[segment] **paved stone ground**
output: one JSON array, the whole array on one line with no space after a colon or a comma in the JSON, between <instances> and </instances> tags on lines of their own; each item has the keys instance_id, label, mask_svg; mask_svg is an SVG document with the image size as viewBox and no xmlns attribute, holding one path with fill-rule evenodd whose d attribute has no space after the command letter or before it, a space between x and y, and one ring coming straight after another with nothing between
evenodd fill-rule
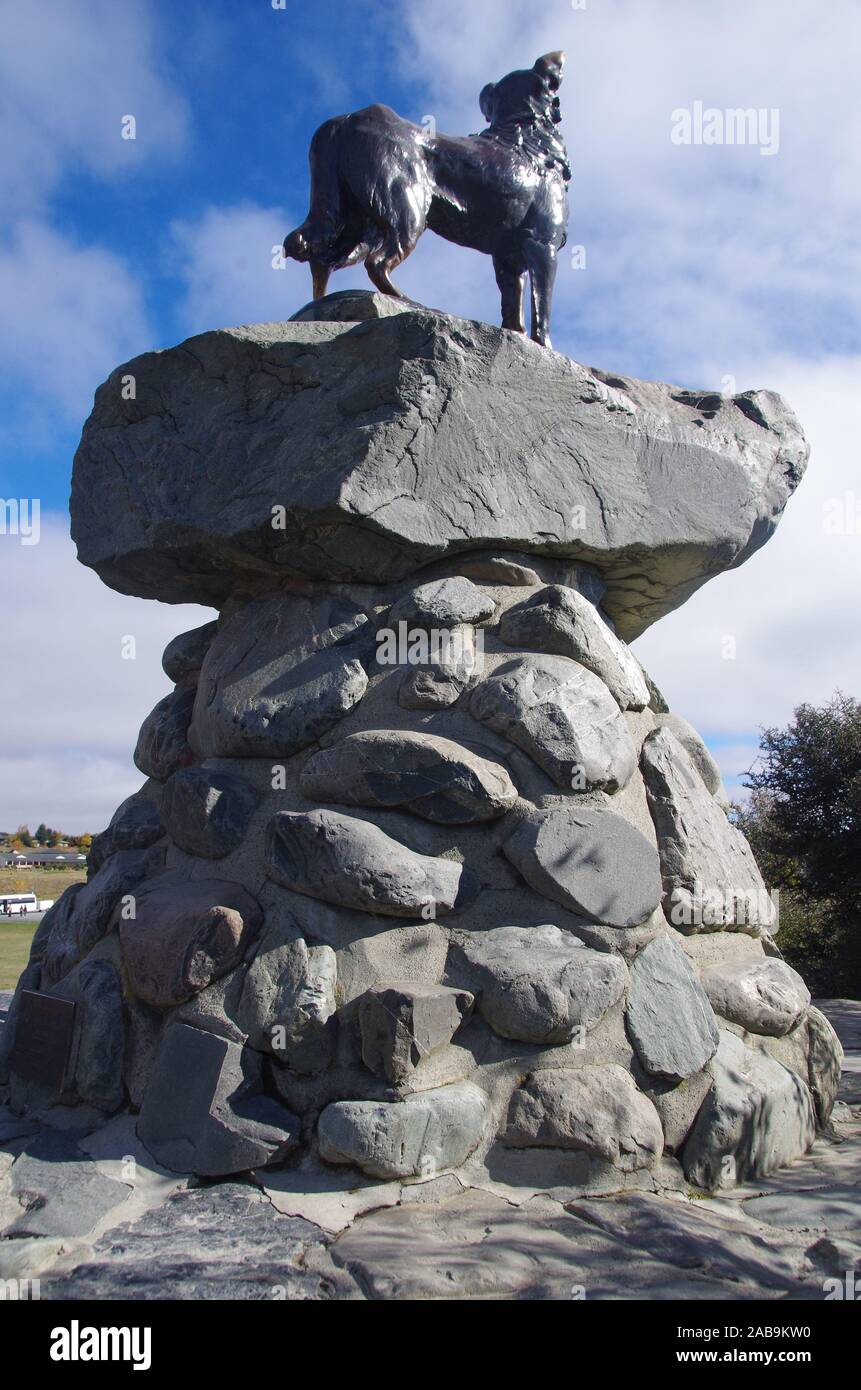
<instances>
[{"instance_id":1,"label":"paved stone ground","mask_svg":"<svg viewBox=\"0 0 861 1390\"><path fill-rule=\"evenodd\" d=\"M89 1134L75 1112L55 1112L51 1127L39 1129L0 1110L0 1278L39 1278L42 1299L515 1299L624 1299L816 1300L824 1298L824 1280L861 1272L861 1001L818 1001L839 1033L848 1057L834 1122L806 1157L768 1180L713 1197L694 1196L684 1187L562 1202L538 1193L517 1203L495 1192L463 1189L453 1175L403 1189L392 1183L340 1188L338 1175L284 1173L194 1186L155 1165L135 1136L133 1120L124 1116Z\"/></svg>"}]
</instances>

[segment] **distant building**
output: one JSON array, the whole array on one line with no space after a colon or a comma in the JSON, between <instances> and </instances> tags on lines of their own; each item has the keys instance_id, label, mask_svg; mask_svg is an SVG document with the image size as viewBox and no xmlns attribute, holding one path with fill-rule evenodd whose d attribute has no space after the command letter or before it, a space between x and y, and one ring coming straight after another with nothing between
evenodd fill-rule
<instances>
[{"instance_id":1,"label":"distant building","mask_svg":"<svg viewBox=\"0 0 861 1390\"><path fill-rule=\"evenodd\" d=\"M76 847L68 847L61 849L43 849L35 848L0 852L0 867L67 867L80 868L86 866L87 855Z\"/></svg>"}]
</instances>

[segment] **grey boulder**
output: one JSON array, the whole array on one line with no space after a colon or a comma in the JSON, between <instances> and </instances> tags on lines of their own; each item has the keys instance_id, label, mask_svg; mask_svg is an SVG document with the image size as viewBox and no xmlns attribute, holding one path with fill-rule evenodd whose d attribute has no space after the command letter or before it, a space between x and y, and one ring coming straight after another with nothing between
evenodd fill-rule
<instances>
[{"instance_id":1,"label":"grey boulder","mask_svg":"<svg viewBox=\"0 0 861 1390\"><path fill-rule=\"evenodd\" d=\"M274 922L261 937L244 979L236 1019L252 1048L271 1054L290 1070L303 1074L315 1074L332 1060L334 1041L333 1033L336 1002L337 965L335 951L326 944L308 944L290 920Z\"/></svg>"},{"instance_id":2,"label":"grey boulder","mask_svg":"<svg viewBox=\"0 0 861 1390\"><path fill-rule=\"evenodd\" d=\"M163 783L175 772L193 761L193 754L188 742L188 734L194 702L194 689L178 689L160 700L142 724L134 754L135 765L146 776Z\"/></svg>"},{"instance_id":3,"label":"grey boulder","mask_svg":"<svg viewBox=\"0 0 861 1390\"><path fill-rule=\"evenodd\" d=\"M139 1000L156 1008L167 1008L181 1004L233 969L244 957L264 918L257 900L236 882L204 879L176 882L169 876L148 886L136 897L134 915L121 920L119 932L125 968L130 987Z\"/></svg>"},{"instance_id":4,"label":"grey boulder","mask_svg":"<svg viewBox=\"0 0 861 1390\"><path fill-rule=\"evenodd\" d=\"M640 665L627 646L618 639L590 601L574 589L561 585L550 585L539 590L522 603L507 610L500 623L500 636L509 645L572 658L599 677L609 689L622 710L642 710L649 704L650 693Z\"/></svg>"},{"instance_id":5,"label":"grey boulder","mask_svg":"<svg viewBox=\"0 0 861 1390\"><path fill-rule=\"evenodd\" d=\"M816 1109L818 1121L821 1127L828 1123L839 1091L844 1058L844 1051L837 1033L827 1017L817 1008L811 1005L808 1012L808 1078Z\"/></svg>"},{"instance_id":6,"label":"grey boulder","mask_svg":"<svg viewBox=\"0 0 861 1390\"><path fill-rule=\"evenodd\" d=\"M463 867L459 862L416 853L369 822L330 811L321 810L304 813L280 812L272 818L266 831L265 870L275 883L332 904L387 916L432 918L452 911L458 898Z\"/></svg>"},{"instance_id":7,"label":"grey boulder","mask_svg":"<svg viewBox=\"0 0 861 1390\"><path fill-rule=\"evenodd\" d=\"M174 1171L194 1173L204 1177L218 1177L249 1170L282 1159L299 1142L300 1122L291 1112L261 1092L260 1058L253 1052L223 1037L175 1022L165 1032L137 1124L138 1136L157 1162Z\"/></svg>"},{"instance_id":8,"label":"grey boulder","mask_svg":"<svg viewBox=\"0 0 861 1390\"><path fill-rule=\"evenodd\" d=\"M116 1111L123 1103L125 1094L122 1079L125 1041L123 999L121 980L115 966L108 959L91 959L81 963L72 987L58 986L55 992L63 997L74 997L78 1005L77 1032L73 1080L71 1088L80 1100L108 1113Z\"/></svg>"},{"instance_id":9,"label":"grey boulder","mask_svg":"<svg viewBox=\"0 0 861 1390\"><path fill-rule=\"evenodd\" d=\"M777 916L750 847L741 832L731 825L714 797L707 790L701 776L684 747L667 726L654 730L644 741L641 763L649 804L659 843L664 891L664 911L670 924L685 932L716 931L730 928L756 936L772 931Z\"/></svg>"},{"instance_id":10,"label":"grey boulder","mask_svg":"<svg viewBox=\"0 0 861 1390\"><path fill-rule=\"evenodd\" d=\"M506 1038L542 1046L558 1046L570 1042L575 1033L593 1026L620 999L627 982L627 969L621 956L592 950L574 937L552 925L527 928L508 926L460 936L449 949L448 976L467 982L476 995L478 1010L496 1032Z\"/></svg>"},{"instance_id":11,"label":"grey boulder","mask_svg":"<svg viewBox=\"0 0 861 1390\"><path fill-rule=\"evenodd\" d=\"M654 1105L639 1092L630 1074L617 1064L571 1068L547 1068L532 1075L512 1095L504 1138L505 1146L519 1148L546 1147L580 1151L610 1164L624 1173L653 1168L661 1156L664 1142L662 1128Z\"/></svg>"},{"instance_id":12,"label":"grey boulder","mask_svg":"<svg viewBox=\"0 0 861 1390\"><path fill-rule=\"evenodd\" d=\"M357 1002L363 1062L373 1071L384 1076L395 1086L403 1085L413 1076L420 1063L448 1044L455 1033L472 1012L473 996L468 991L410 981L378 983Z\"/></svg>"},{"instance_id":13,"label":"grey boulder","mask_svg":"<svg viewBox=\"0 0 861 1390\"><path fill-rule=\"evenodd\" d=\"M668 729L682 745L685 749L708 790L716 799L724 810L729 809L729 800L724 788L720 770L714 758L701 737L691 724L681 716L668 712L657 712L655 723L656 727Z\"/></svg>"},{"instance_id":14,"label":"grey boulder","mask_svg":"<svg viewBox=\"0 0 861 1390\"><path fill-rule=\"evenodd\" d=\"M322 1111L318 1126L319 1154L324 1161L336 1165L354 1165L373 1177L388 1179L418 1177L430 1178L447 1169L459 1167L480 1142L488 1122L490 1109L484 1092L468 1081L413 1094L398 1102L342 1101L331 1104Z\"/></svg>"},{"instance_id":15,"label":"grey boulder","mask_svg":"<svg viewBox=\"0 0 861 1390\"><path fill-rule=\"evenodd\" d=\"M651 942L639 952L630 969L631 979L627 1010L627 1024L637 1053L646 1071L652 1075L680 1081L701 1071L717 1050L719 1031L711 1004L685 952L668 932Z\"/></svg>"},{"instance_id":16,"label":"grey boulder","mask_svg":"<svg viewBox=\"0 0 861 1390\"><path fill-rule=\"evenodd\" d=\"M238 610L223 624L205 657L198 684L189 739L201 757L286 757L311 744L334 725L364 696L368 678L362 661L370 652L357 639L367 625L367 615L351 601L322 593L311 598L291 593L264 595Z\"/></svg>"},{"instance_id":17,"label":"grey boulder","mask_svg":"<svg viewBox=\"0 0 861 1390\"><path fill-rule=\"evenodd\" d=\"M794 1072L763 1053L749 1049L734 1035L721 1029L719 1046L712 1063L713 1085L701 1109L681 1156L687 1180L705 1189L732 1187L750 1177L764 1177L806 1152L815 1137L815 1115L809 1089Z\"/></svg>"},{"instance_id":18,"label":"grey boulder","mask_svg":"<svg viewBox=\"0 0 861 1390\"><path fill-rule=\"evenodd\" d=\"M532 811L503 845L504 853L535 891L585 918L617 928L633 927L647 920L660 904L661 886L658 855L654 847L629 821L603 806L570 804L547 811Z\"/></svg>"},{"instance_id":19,"label":"grey boulder","mask_svg":"<svg viewBox=\"0 0 861 1390\"><path fill-rule=\"evenodd\" d=\"M801 976L783 961L771 957L724 966L707 972L703 979L703 984L714 1009L720 1016L752 1033L781 1037L790 1032L804 1015L810 1002L810 994Z\"/></svg>"},{"instance_id":20,"label":"grey boulder","mask_svg":"<svg viewBox=\"0 0 861 1390\"><path fill-rule=\"evenodd\" d=\"M119 591L168 601L218 604L243 584L298 574L330 583L400 580L428 563L475 548L547 554L593 565L608 584L604 606L626 642L688 598L707 578L740 564L769 538L806 465L808 450L802 431L780 397L764 390L724 396L598 373L503 330L406 305L407 311L364 321L274 323L203 333L172 349L144 354L116 370L98 392L74 462L71 528L80 559ZM136 400L125 399L120 380L130 373L137 382Z\"/></svg>"},{"instance_id":21,"label":"grey boulder","mask_svg":"<svg viewBox=\"0 0 861 1390\"><path fill-rule=\"evenodd\" d=\"M87 857L87 868L89 876L94 876L110 856L120 850L149 848L163 836L164 832L158 805L148 796L140 792L134 794L120 805L106 830L94 836Z\"/></svg>"},{"instance_id":22,"label":"grey boulder","mask_svg":"<svg viewBox=\"0 0 861 1390\"><path fill-rule=\"evenodd\" d=\"M189 854L209 859L223 858L241 844L259 800L259 794L248 782L232 773L215 771L199 766L181 770L172 776L165 787L160 810L166 830L177 845Z\"/></svg>"},{"instance_id":23,"label":"grey boulder","mask_svg":"<svg viewBox=\"0 0 861 1390\"><path fill-rule=\"evenodd\" d=\"M447 637L448 649L442 652L439 660L429 660L410 666L400 684L397 702L402 708L425 710L448 708L458 700L480 671L483 658L473 626L462 626L451 629Z\"/></svg>"},{"instance_id":24,"label":"grey boulder","mask_svg":"<svg viewBox=\"0 0 861 1390\"><path fill-rule=\"evenodd\" d=\"M32 958L40 960L43 966L43 983L48 986L62 979L111 929L117 911L124 905L131 906L138 886L160 870L164 857L163 847L157 844L150 849L120 850L113 854L85 884L70 886L45 915L33 939Z\"/></svg>"},{"instance_id":25,"label":"grey boulder","mask_svg":"<svg viewBox=\"0 0 861 1390\"><path fill-rule=\"evenodd\" d=\"M636 750L626 722L605 684L585 667L563 656L529 655L504 664L475 686L469 698L469 712L524 751L560 786L568 790L604 789L610 793L625 786L636 767Z\"/></svg>"},{"instance_id":26,"label":"grey boulder","mask_svg":"<svg viewBox=\"0 0 861 1390\"><path fill-rule=\"evenodd\" d=\"M418 627L427 630L438 629L450 629L459 625L480 623L492 617L495 610L495 602L469 579L461 575L428 582L409 591L393 605L388 614L387 624L393 627L403 620L410 627Z\"/></svg>"},{"instance_id":27,"label":"grey boulder","mask_svg":"<svg viewBox=\"0 0 861 1390\"><path fill-rule=\"evenodd\" d=\"M505 768L478 755L451 740L420 732L387 730L374 730L353 734L311 756L300 777L300 790L307 799L360 806L403 807L428 820L445 824L480 822L494 819L510 810L518 795Z\"/></svg>"},{"instance_id":28,"label":"grey boulder","mask_svg":"<svg viewBox=\"0 0 861 1390\"><path fill-rule=\"evenodd\" d=\"M167 677L177 684L197 677L207 652L218 631L218 621L214 620L199 627L179 635L170 641L164 651L162 658L162 665Z\"/></svg>"}]
</instances>

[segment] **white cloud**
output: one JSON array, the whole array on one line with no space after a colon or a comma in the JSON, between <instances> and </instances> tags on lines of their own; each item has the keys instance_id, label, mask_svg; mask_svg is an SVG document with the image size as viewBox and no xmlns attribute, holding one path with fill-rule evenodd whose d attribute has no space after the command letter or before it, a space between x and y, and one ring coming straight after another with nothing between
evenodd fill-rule
<instances>
[{"instance_id":1,"label":"white cloud","mask_svg":"<svg viewBox=\"0 0 861 1390\"><path fill-rule=\"evenodd\" d=\"M774 361L762 369L769 384L782 392L794 407L813 448L809 469L772 539L741 568L711 580L687 604L655 625L636 643L636 650L672 706L712 739L732 741L763 726L784 725L800 702L823 704L840 688L849 693L861 692L861 649L858 642L858 596L861 585L861 488L858 463L857 412L861 366L861 356L813 364ZM829 501L848 497L859 507L843 534L831 534ZM736 641L736 659L724 659L726 637Z\"/></svg>"},{"instance_id":2,"label":"white cloud","mask_svg":"<svg viewBox=\"0 0 861 1390\"><path fill-rule=\"evenodd\" d=\"M477 95L483 83L562 45L569 52L562 106L574 165L572 241L587 244L588 271L561 269L554 335L559 349L611 369L715 387L724 375L782 390L807 428L814 450L810 471L772 541L739 571L719 577L642 638L636 649L676 709L708 737L729 783L751 763L757 725L784 724L800 701L823 702L838 688L859 690L861 661L855 637L861 532L829 536L822 523L827 499L857 493L858 314L861 259L857 231L861 199L861 118L853 63L861 42L861 10L855 0L832 0L826 17L816 6L724 0L705 6L673 0L535 6L532 0L440 0L402 6L402 70L416 81L411 120L433 113L441 130L462 133L480 128ZM5 42L0 57L0 111L6 134L0 164L6 207L23 219L0 250L0 296L15 331L0 338L4 381L36 392L47 413L85 414L93 384L131 353L153 345L136 278L118 255L76 243L45 216L46 201L77 170L112 179L178 154L189 131L184 101L158 71L150 7L99 0L76 6L0 2ZM44 819L74 830L97 829L140 780L130 758L141 720L168 686L158 660L169 637L206 619L207 610L178 609L114 595L74 560L63 519L44 519L42 543L29 549L0 536L0 590L4 597L4 679L0 687L0 720L6 735L0 771L0 826ZM272 269L272 249L305 213L249 203L213 207L173 222L164 250L184 289L178 315L186 334L232 323L286 318L311 296L307 266ZM396 277L404 292L447 311L498 321L498 300L489 259L445 244L430 234ZM669 141L671 112L698 99L713 105L780 108L781 152L771 159L745 148L679 148ZM369 283L359 267L333 278L332 290ZM125 113L137 116L138 140L121 141L118 122ZM137 662L122 662L119 641L130 633L138 638ZM721 640L736 639L736 660L721 659Z\"/></svg>"},{"instance_id":3,"label":"white cloud","mask_svg":"<svg viewBox=\"0 0 861 1390\"><path fill-rule=\"evenodd\" d=\"M745 774L756 764L759 752L759 746L756 740L724 742L715 739L711 744L711 751L720 769L726 791L731 799L738 802L745 802L750 795L744 785Z\"/></svg>"},{"instance_id":4,"label":"white cloud","mask_svg":"<svg viewBox=\"0 0 861 1390\"><path fill-rule=\"evenodd\" d=\"M831 537L823 530L823 504L854 489L859 498L856 407L861 369L857 324L861 298L861 137L854 54L861 48L861 8L852 0L834 0L826 15L814 6L727 0L701 7L682 0L640 0L574 8L488 0L438 0L433 9L404 4L403 64L422 89L418 104L435 115L440 130L461 133L478 128L478 92L483 84L551 49L565 48L568 58L562 100L564 131L573 160L571 242L587 245L587 271L574 273L563 263L557 283L554 340L559 350L610 369L716 388L735 375L738 389L766 386L783 391L814 445L810 471L772 540L740 570L717 578L640 640L636 649L675 708L709 737L730 781L750 765L758 726L784 723L800 701L824 702L838 688L861 688L861 654L855 639L861 559L861 533ZM675 146L670 139L672 111L699 101L721 108L779 108L781 148L772 158L741 146ZM478 287L457 274L463 252L422 243L409 266L415 293L456 312L474 313ZM498 314L489 266L476 263L482 303ZM721 659L723 637L737 640L736 660Z\"/></svg>"},{"instance_id":5,"label":"white cloud","mask_svg":"<svg viewBox=\"0 0 861 1390\"><path fill-rule=\"evenodd\" d=\"M143 779L127 758L99 756L76 750L41 753L34 749L31 753L4 752L0 761L1 790L7 788L0 803L0 829L10 832L25 824L33 831L41 822L71 834L95 833L104 828L116 808L142 785Z\"/></svg>"},{"instance_id":6,"label":"white cloud","mask_svg":"<svg viewBox=\"0 0 861 1390\"><path fill-rule=\"evenodd\" d=\"M245 202L239 204L212 206L193 219L178 219L171 224L166 254L169 268L184 282L184 290L178 313L183 332L192 334L218 327L286 319L312 295L308 268L290 260L277 270L273 263L287 233L300 221L280 208Z\"/></svg>"},{"instance_id":7,"label":"white cloud","mask_svg":"<svg viewBox=\"0 0 861 1390\"><path fill-rule=\"evenodd\" d=\"M43 0L0 0L0 123L5 134L0 147L0 179L7 207L20 212L35 211L66 174L88 172L107 178L175 157L183 148L189 130L186 101L159 70L164 64L156 52L157 36L150 4L121 5L114 0L88 0L82 4L53 3ZM127 114L137 118L137 139L123 140L120 123Z\"/></svg>"},{"instance_id":8,"label":"white cloud","mask_svg":"<svg viewBox=\"0 0 861 1390\"><path fill-rule=\"evenodd\" d=\"M95 388L119 362L150 345L151 336L138 279L121 258L100 246L80 246L35 220L18 224L6 246L0 248L0 296L5 312L0 338L0 362L6 387L23 388L35 398L23 406L39 417L44 409L79 420L89 413Z\"/></svg>"},{"instance_id":9,"label":"white cloud","mask_svg":"<svg viewBox=\"0 0 861 1390\"><path fill-rule=\"evenodd\" d=\"M2 233L0 237L0 300L4 309L0 338L0 369L9 406L2 428L5 443L46 448L51 429L88 414L95 387L121 359L152 345L152 334L145 311L140 270L103 245L86 243L49 209L52 201L64 192L79 200L78 182L91 178L136 180L148 172L156 174L184 150L189 130L187 103L164 73L164 60L156 52L158 37L150 4L123 5L111 0L91 0L75 5L26 0L0 0L0 126L0 185L3 189ZM123 119L130 116L136 121L135 139L123 139Z\"/></svg>"},{"instance_id":10,"label":"white cloud","mask_svg":"<svg viewBox=\"0 0 861 1390\"><path fill-rule=\"evenodd\" d=\"M0 536L0 591L3 595L3 678L0 682L0 727L5 731L0 754L0 829L42 820L73 832L102 829L121 800L144 781L131 763L140 724L157 701L172 688L160 665L161 652L172 637L212 618L211 610L190 606L173 606L121 596L106 588L93 572L77 563L65 519L56 514L43 515L40 544L26 547L13 535ZM123 640L131 636L136 640L136 660L123 660Z\"/></svg>"},{"instance_id":11,"label":"white cloud","mask_svg":"<svg viewBox=\"0 0 861 1390\"><path fill-rule=\"evenodd\" d=\"M535 6L527 1L437 0L431 17L427 6L403 5L402 64L423 91L418 104L435 115L440 130L462 133L479 128L478 93L483 84L553 48L565 47L569 59L562 94L564 130L573 162L571 241L586 244L588 270L576 273L564 266L558 279L555 341L562 351L642 376L644 369L699 385L707 362L718 361L721 376L754 352L767 357L805 330L813 357L834 346L834 331L847 333L861 303L861 249L856 232L861 202L861 108L856 100L855 55L861 45L861 10L854 0L834 0L826 16L814 6L725 0L701 7L686 0L639 0L635 3ZM767 159L749 147L676 147L670 138L672 112L697 100L719 107L779 108L781 140L778 155ZM444 278L446 307L463 313L468 293Z\"/></svg>"}]
</instances>

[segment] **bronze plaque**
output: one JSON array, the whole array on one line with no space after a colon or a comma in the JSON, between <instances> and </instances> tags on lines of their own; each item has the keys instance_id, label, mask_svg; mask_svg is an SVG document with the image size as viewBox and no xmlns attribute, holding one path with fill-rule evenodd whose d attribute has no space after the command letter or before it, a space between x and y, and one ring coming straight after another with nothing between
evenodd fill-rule
<instances>
[{"instance_id":1,"label":"bronze plaque","mask_svg":"<svg viewBox=\"0 0 861 1390\"><path fill-rule=\"evenodd\" d=\"M14 1041L9 1066L22 1078L39 1084L59 1093L63 1090L73 1039L76 1008L75 1002L38 992L23 990L20 996Z\"/></svg>"}]
</instances>

